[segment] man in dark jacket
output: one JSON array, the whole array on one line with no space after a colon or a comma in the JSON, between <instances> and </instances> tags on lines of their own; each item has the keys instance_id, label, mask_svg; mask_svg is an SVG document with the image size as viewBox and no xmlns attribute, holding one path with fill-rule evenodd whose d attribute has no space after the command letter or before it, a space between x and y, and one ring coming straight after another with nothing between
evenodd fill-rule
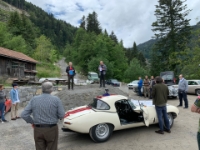
<instances>
[{"instance_id":1,"label":"man in dark jacket","mask_svg":"<svg viewBox=\"0 0 200 150\"><path fill-rule=\"evenodd\" d=\"M69 62L69 66L67 66L66 71L66 72L68 76L68 88L70 91L70 82L71 84L71 89L73 90L74 81L74 77L76 73L75 74L75 70L72 64L72 62Z\"/></svg>"},{"instance_id":2,"label":"man in dark jacket","mask_svg":"<svg viewBox=\"0 0 200 150\"><path fill-rule=\"evenodd\" d=\"M161 77L157 76L155 82L156 80L156 84L153 87L152 91L153 103L155 106L156 111L159 123L160 130L156 131L155 132L159 134L164 134L164 131L169 132L167 133L171 133L169 122L167 114L167 106L166 108L167 101L167 97L169 93L168 87L164 84L162 84L163 81ZM166 129L164 130L163 128L163 118L165 123Z\"/></svg>"},{"instance_id":3,"label":"man in dark jacket","mask_svg":"<svg viewBox=\"0 0 200 150\"><path fill-rule=\"evenodd\" d=\"M105 64L104 65L103 61L100 61L100 64L98 68L99 72L100 80L100 87L103 87L101 86L105 87L105 76L107 68Z\"/></svg>"},{"instance_id":4,"label":"man in dark jacket","mask_svg":"<svg viewBox=\"0 0 200 150\"><path fill-rule=\"evenodd\" d=\"M155 84L154 76L151 76L150 85L150 94L149 98L152 99L152 89Z\"/></svg>"}]
</instances>

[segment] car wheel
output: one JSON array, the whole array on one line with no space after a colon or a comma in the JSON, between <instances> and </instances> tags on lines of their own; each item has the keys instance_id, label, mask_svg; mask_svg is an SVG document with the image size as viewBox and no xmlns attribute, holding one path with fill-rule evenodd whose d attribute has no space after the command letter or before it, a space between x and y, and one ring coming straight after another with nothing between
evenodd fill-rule
<instances>
[{"instance_id":1,"label":"car wheel","mask_svg":"<svg viewBox=\"0 0 200 150\"><path fill-rule=\"evenodd\" d=\"M167 113L167 118L168 116L170 128L173 126L174 119L171 113ZM165 122L164 124L164 128L166 128ZM164 120L163 121L164 123Z\"/></svg>"},{"instance_id":2,"label":"car wheel","mask_svg":"<svg viewBox=\"0 0 200 150\"><path fill-rule=\"evenodd\" d=\"M99 124L95 126L90 129L90 135L91 139L95 142L104 142L108 140L111 135L113 131L113 126L109 124Z\"/></svg>"},{"instance_id":3,"label":"car wheel","mask_svg":"<svg viewBox=\"0 0 200 150\"><path fill-rule=\"evenodd\" d=\"M196 95L200 95L200 89L196 89L195 91Z\"/></svg>"}]
</instances>

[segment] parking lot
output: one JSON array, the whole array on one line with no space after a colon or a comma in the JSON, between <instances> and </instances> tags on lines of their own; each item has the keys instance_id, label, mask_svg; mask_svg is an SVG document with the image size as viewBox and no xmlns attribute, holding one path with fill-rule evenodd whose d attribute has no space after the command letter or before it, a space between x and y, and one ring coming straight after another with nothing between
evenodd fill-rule
<instances>
[{"instance_id":1,"label":"parking lot","mask_svg":"<svg viewBox=\"0 0 200 150\"><path fill-rule=\"evenodd\" d=\"M104 143L95 143L90 139L89 135L73 133L65 133L61 131L62 122L59 123L60 128L59 137L59 144L58 146L59 150L133 150L161 150L187 150L189 149L194 150L198 150L196 139L196 134L198 129L199 115L191 112L190 109L179 108L180 112L179 116L174 120L174 124L171 130L173 133L166 133L163 135L156 134L154 130L158 130L158 125L153 125L149 127L142 127L125 130L118 131L114 132L110 139ZM7 114L6 117L9 121L8 123L0 124L0 136L2 137L0 143L0 150L35 150L34 145L33 134L31 125L27 124L21 119L14 121L10 121L10 114ZM190 107L197 97L194 95L188 95L189 103ZM135 99L140 99L130 90L128 91L124 86L124 91L128 92L131 97ZM171 99L167 102L175 106L179 104L178 99Z\"/></svg>"}]
</instances>

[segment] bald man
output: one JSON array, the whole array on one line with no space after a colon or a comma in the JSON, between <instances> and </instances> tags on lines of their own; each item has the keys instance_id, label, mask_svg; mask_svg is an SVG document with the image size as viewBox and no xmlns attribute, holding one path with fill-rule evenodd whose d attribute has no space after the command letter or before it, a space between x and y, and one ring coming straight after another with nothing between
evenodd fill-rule
<instances>
[{"instance_id":1,"label":"bald man","mask_svg":"<svg viewBox=\"0 0 200 150\"><path fill-rule=\"evenodd\" d=\"M100 80L100 89L102 86L105 87L105 76L107 68L105 64L104 65L103 61L100 61L100 64L98 68L99 72Z\"/></svg>"}]
</instances>

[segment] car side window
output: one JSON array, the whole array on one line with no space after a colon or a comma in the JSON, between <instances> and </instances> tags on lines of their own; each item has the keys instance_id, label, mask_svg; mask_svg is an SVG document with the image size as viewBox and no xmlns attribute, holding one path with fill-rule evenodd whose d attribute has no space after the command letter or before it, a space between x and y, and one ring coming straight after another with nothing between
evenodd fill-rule
<instances>
[{"instance_id":1,"label":"car side window","mask_svg":"<svg viewBox=\"0 0 200 150\"><path fill-rule=\"evenodd\" d=\"M194 85L198 85L198 83L196 82L194 82Z\"/></svg>"},{"instance_id":2,"label":"car side window","mask_svg":"<svg viewBox=\"0 0 200 150\"><path fill-rule=\"evenodd\" d=\"M192 85L191 82L193 81L188 81L188 85Z\"/></svg>"}]
</instances>

